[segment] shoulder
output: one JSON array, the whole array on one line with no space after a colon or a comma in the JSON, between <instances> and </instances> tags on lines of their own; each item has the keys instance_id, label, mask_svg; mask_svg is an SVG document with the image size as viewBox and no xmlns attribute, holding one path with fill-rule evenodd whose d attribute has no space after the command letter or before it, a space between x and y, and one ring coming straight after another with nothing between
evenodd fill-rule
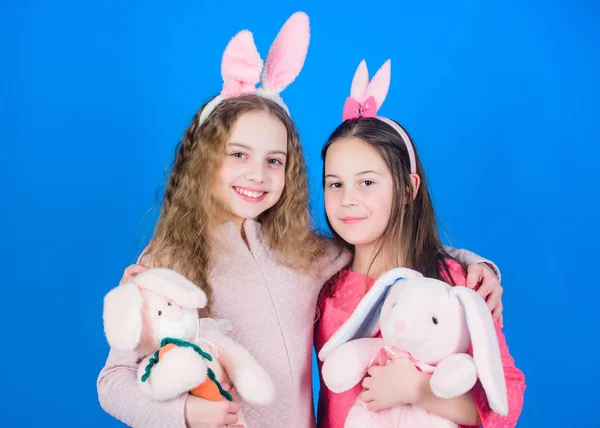
<instances>
[{"instance_id":1,"label":"shoulder","mask_svg":"<svg viewBox=\"0 0 600 428\"><path fill-rule=\"evenodd\" d=\"M322 256L318 260L316 264L316 274L319 279L324 282L329 280L340 271L348 265L351 259L351 255L348 250L338 245L331 239L323 237L323 241L324 251Z\"/></svg>"},{"instance_id":2,"label":"shoulder","mask_svg":"<svg viewBox=\"0 0 600 428\"><path fill-rule=\"evenodd\" d=\"M446 282L450 283L454 282L455 285L466 286L466 272L462 265L457 261L451 258L445 258L444 260L439 262L439 267L441 276Z\"/></svg>"},{"instance_id":3,"label":"shoulder","mask_svg":"<svg viewBox=\"0 0 600 428\"><path fill-rule=\"evenodd\" d=\"M349 275L350 277L351 271L349 268L345 267L332 274L332 276L326 280L320 291L318 298L318 302L319 306L323 304L325 300L334 296L339 289L344 288L344 285L348 280Z\"/></svg>"}]
</instances>

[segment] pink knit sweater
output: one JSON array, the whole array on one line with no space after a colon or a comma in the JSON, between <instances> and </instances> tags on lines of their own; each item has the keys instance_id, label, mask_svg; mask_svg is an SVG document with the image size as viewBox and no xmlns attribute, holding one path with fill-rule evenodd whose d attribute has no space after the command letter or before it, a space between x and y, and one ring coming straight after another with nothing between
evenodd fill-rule
<instances>
[{"instance_id":1,"label":"pink knit sweater","mask_svg":"<svg viewBox=\"0 0 600 428\"><path fill-rule=\"evenodd\" d=\"M319 292L324 282L349 263L350 256L331 246L312 274L303 274L280 265L265 243L259 222L245 221L244 229L248 244L247 246L234 223L225 223L217 233L226 249L215 250L213 267L209 278L213 291L213 309L215 317L230 320L233 326L232 337L248 350L271 375L276 385L276 398L270 406L257 406L241 403L248 428L309 428L315 426L312 392L312 346L315 309ZM99 375L97 383L99 402L105 411L126 424L136 428L184 428L184 406L186 395L167 402L156 402L144 395L138 386L136 376L137 358L135 354L111 350L105 365ZM468 264L484 260L464 251L461 255Z\"/></svg>"}]
</instances>

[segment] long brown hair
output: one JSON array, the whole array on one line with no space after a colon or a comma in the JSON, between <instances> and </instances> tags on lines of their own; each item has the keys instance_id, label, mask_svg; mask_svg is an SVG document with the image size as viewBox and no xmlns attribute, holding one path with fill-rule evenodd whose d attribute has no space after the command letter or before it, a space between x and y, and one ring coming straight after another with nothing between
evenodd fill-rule
<instances>
[{"instance_id":1,"label":"long brown hair","mask_svg":"<svg viewBox=\"0 0 600 428\"><path fill-rule=\"evenodd\" d=\"M254 111L264 111L279 119L286 127L288 139L288 151L285 169L285 186L280 200L272 207L257 217L269 246L285 265L300 269L309 269L324 252L322 239L313 230L309 207L309 199L306 167L297 131L293 122L283 108L273 101L255 94L221 101L204 122L198 126L198 119L205 105L197 112L176 149L176 156L171 166L158 223L155 228L151 253L152 265L176 268L200 286L210 296L206 312L211 313L211 288L208 280L213 244L210 233L228 215L213 193L214 179L225 156L225 146L236 121L242 114Z\"/></svg>"},{"instance_id":2,"label":"long brown hair","mask_svg":"<svg viewBox=\"0 0 600 428\"><path fill-rule=\"evenodd\" d=\"M386 269L401 266L417 270L425 276L445 280L452 280L446 260L453 259L444 248L437 227L437 220L427 184L425 173L415 148L416 171L422 181L415 199L410 179L410 162L407 147L399 133L388 124L375 118L359 118L345 121L331 134L321 153L324 164L329 147L335 142L344 138L358 138L375 149L381 156L391 173L393 181L393 199L390 219L378 245L376 254L371 262L371 266L379 254L383 258ZM352 246L343 240L335 231L327 219L328 226L337 243L352 251ZM406 188L410 189L410 195L407 202L404 197ZM323 184L325 181L325 171L323 171ZM445 275L441 274L444 269Z\"/></svg>"}]
</instances>

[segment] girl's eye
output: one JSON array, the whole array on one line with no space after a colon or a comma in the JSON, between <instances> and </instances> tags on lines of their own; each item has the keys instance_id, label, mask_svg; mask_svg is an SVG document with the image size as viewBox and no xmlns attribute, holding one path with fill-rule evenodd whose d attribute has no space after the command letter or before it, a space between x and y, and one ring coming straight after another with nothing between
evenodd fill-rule
<instances>
[{"instance_id":1,"label":"girl's eye","mask_svg":"<svg viewBox=\"0 0 600 428\"><path fill-rule=\"evenodd\" d=\"M274 158L268 160L268 163L274 165L283 165L283 162L281 160Z\"/></svg>"},{"instance_id":2,"label":"girl's eye","mask_svg":"<svg viewBox=\"0 0 600 428\"><path fill-rule=\"evenodd\" d=\"M245 156L245 154L240 152L235 152L234 154L233 152L231 156L239 158L244 158Z\"/></svg>"},{"instance_id":3,"label":"girl's eye","mask_svg":"<svg viewBox=\"0 0 600 428\"><path fill-rule=\"evenodd\" d=\"M333 182L335 183L330 183L328 187L333 188L341 188L342 186L342 184L338 182Z\"/></svg>"},{"instance_id":4,"label":"girl's eye","mask_svg":"<svg viewBox=\"0 0 600 428\"><path fill-rule=\"evenodd\" d=\"M361 185L366 186L370 186L374 184L374 182L370 180L363 180L361 183Z\"/></svg>"}]
</instances>

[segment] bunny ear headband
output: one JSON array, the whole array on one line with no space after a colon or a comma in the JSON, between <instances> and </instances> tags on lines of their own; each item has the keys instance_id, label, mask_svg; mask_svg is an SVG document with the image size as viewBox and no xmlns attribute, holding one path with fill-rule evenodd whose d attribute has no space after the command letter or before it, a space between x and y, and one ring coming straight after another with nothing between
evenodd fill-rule
<instances>
[{"instance_id":1,"label":"bunny ear headband","mask_svg":"<svg viewBox=\"0 0 600 428\"><path fill-rule=\"evenodd\" d=\"M391 61L387 60L376 73L370 82L367 66L365 60L362 60L355 73L351 86L350 97L347 98L343 108L343 120L353 119L361 117L365 117L376 118L388 124L399 134L406 145L409 154L410 164L410 173L416 173L416 165L414 149L410 138L406 132L393 121L385 117L377 116L377 112L383 103L387 95L390 84L391 74Z\"/></svg>"},{"instance_id":2,"label":"bunny ear headband","mask_svg":"<svg viewBox=\"0 0 600 428\"><path fill-rule=\"evenodd\" d=\"M281 106L289 115L289 111L279 94L296 79L304 64L310 39L309 18L304 12L296 12L288 19L279 32L270 48L264 64L255 45L252 33L247 30L240 31L228 44L223 54L221 66L221 73L223 80L223 86L220 94L208 103L203 110L199 119L200 125L222 100L253 94L271 99ZM256 88L257 83L261 83L260 87Z\"/></svg>"}]
</instances>

